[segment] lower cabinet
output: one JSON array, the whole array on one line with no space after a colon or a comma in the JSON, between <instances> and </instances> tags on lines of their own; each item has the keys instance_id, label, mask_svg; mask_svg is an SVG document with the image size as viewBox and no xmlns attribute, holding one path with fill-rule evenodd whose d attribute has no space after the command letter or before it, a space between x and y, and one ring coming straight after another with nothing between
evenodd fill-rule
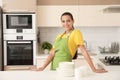
<instances>
[{"instance_id":1,"label":"lower cabinet","mask_svg":"<svg viewBox=\"0 0 120 80\"><path fill-rule=\"evenodd\" d=\"M39 59L38 57L37 62L37 68L38 68L44 64L46 60L46 58ZM44 69L46 70L50 70L51 63Z\"/></svg>"}]
</instances>

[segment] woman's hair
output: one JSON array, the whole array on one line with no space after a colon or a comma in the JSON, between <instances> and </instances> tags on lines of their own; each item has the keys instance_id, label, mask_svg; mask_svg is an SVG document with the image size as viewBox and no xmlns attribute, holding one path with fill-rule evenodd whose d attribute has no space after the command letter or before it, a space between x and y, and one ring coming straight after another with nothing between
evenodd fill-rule
<instances>
[{"instance_id":1,"label":"woman's hair","mask_svg":"<svg viewBox=\"0 0 120 80\"><path fill-rule=\"evenodd\" d=\"M61 19L62 21L62 16L63 16L67 15L71 17L72 20L74 20L73 15L69 12L65 12L61 15ZM74 29L74 25L72 28Z\"/></svg>"},{"instance_id":2,"label":"woman's hair","mask_svg":"<svg viewBox=\"0 0 120 80\"><path fill-rule=\"evenodd\" d=\"M73 16L70 12L66 12L61 15L61 20L63 15L64 16L67 15L71 17L72 20L74 20Z\"/></svg>"}]
</instances>

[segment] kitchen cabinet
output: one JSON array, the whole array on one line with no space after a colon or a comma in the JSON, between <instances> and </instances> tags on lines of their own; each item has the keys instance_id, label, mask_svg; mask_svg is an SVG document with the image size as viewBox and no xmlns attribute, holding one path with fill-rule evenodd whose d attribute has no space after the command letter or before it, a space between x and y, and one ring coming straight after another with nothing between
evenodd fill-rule
<instances>
[{"instance_id":1,"label":"kitchen cabinet","mask_svg":"<svg viewBox=\"0 0 120 80\"><path fill-rule=\"evenodd\" d=\"M75 20L75 24L73 25L77 26L78 22L78 6L38 6L37 9L37 26L40 27L59 27L57 26L61 27L61 22L60 18L62 14L62 13L67 12L71 12L73 15Z\"/></svg>"},{"instance_id":2,"label":"kitchen cabinet","mask_svg":"<svg viewBox=\"0 0 120 80\"><path fill-rule=\"evenodd\" d=\"M46 60L46 58L37 58L37 66L36 64L37 68L38 68L43 65ZM49 69L50 71L50 68L51 64L50 64L44 69L48 71Z\"/></svg>"},{"instance_id":3,"label":"kitchen cabinet","mask_svg":"<svg viewBox=\"0 0 120 80\"><path fill-rule=\"evenodd\" d=\"M78 0L37 0L37 5L74 5L78 4Z\"/></svg>"},{"instance_id":4,"label":"kitchen cabinet","mask_svg":"<svg viewBox=\"0 0 120 80\"><path fill-rule=\"evenodd\" d=\"M110 5L113 4L111 5L116 4L120 4L120 1L118 0L77 0L79 1L79 5Z\"/></svg>"},{"instance_id":5,"label":"kitchen cabinet","mask_svg":"<svg viewBox=\"0 0 120 80\"><path fill-rule=\"evenodd\" d=\"M3 0L3 8L4 12L35 12L36 10L36 4L37 6L36 1L37 0Z\"/></svg>"},{"instance_id":6,"label":"kitchen cabinet","mask_svg":"<svg viewBox=\"0 0 120 80\"><path fill-rule=\"evenodd\" d=\"M37 5L74 5L79 3L79 5L107 5L116 4L120 4L120 1L118 0L48 0L50 1L46 0L37 0Z\"/></svg>"},{"instance_id":7,"label":"kitchen cabinet","mask_svg":"<svg viewBox=\"0 0 120 80\"><path fill-rule=\"evenodd\" d=\"M87 5L85 6L79 6L79 12L78 12L79 14L78 18L79 20L79 24L77 25L81 26L85 26L89 27L93 26L97 27L98 26L109 26L107 27L112 26L118 26L116 27L120 26L120 21L119 23L120 19L120 15L118 10L118 13L110 11L111 12L105 12L104 9L112 6L106 5L99 5L93 6Z\"/></svg>"},{"instance_id":8,"label":"kitchen cabinet","mask_svg":"<svg viewBox=\"0 0 120 80\"><path fill-rule=\"evenodd\" d=\"M104 9L112 6L113 7L116 5L78 5L74 6L76 5L72 6L74 5L69 6L71 5L67 6L69 5L65 5L63 6L38 6L37 9L37 26L40 27L61 27L61 22L60 20L61 14L67 11L72 13L74 18L75 22L74 26L81 27L99 27L101 26L112 27L110 26L114 27L112 26L116 27L120 26L119 20L120 22L120 17L119 10L116 14L116 12L105 12Z\"/></svg>"}]
</instances>

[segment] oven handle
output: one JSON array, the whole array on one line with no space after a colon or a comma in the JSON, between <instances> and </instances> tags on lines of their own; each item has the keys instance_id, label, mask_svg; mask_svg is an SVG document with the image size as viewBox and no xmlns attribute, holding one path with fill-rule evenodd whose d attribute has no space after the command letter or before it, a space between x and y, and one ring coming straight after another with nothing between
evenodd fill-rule
<instances>
[{"instance_id":1,"label":"oven handle","mask_svg":"<svg viewBox=\"0 0 120 80\"><path fill-rule=\"evenodd\" d=\"M6 43L31 43L31 41L26 41L20 42L16 41L12 42L14 41L9 41Z\"/></svg>"}]
</instances>

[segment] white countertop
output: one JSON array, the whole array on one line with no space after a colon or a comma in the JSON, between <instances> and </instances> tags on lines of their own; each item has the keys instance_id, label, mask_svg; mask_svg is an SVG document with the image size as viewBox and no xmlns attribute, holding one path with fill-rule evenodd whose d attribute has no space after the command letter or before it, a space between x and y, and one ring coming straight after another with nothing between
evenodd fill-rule
<instances>
[{"instance_id":1,"label":"white countertop","mask_svg":"<svg viewBox=\"0 0 120 80\"><path fill-rule=\"evenodd\" d=\"M39 72L33 71L0 71L0 80L19 80L19 78L23 80L77 80L74 76L72 77L62 77L58 75L57 71L37 71ZM119 80L120 78L119 73L120 75L120 70L113 70L111 69L113 68L116 69L116 67L119 68L120 68L120 66L115 66L113 67L111 66L106 66L100 62L96 60L96 61L105 67L108 71L107 73L91 73L85 76L80 78L79 80ZM41 56L36 58L46 58L48 55L45 56L45 55ZM108 68L110 67L112 68Z\"/></svg>"},{"instance_id":2,"label":"white countertop","mask_svg":"<svg viewBox=\"0 0 120 80\"><path fill-rule=\"evenodd\" d=\"M18 79L27 80L76 80L75 77L62 77L58 76L57 72L55 71L40 71L42 72L38 71L40 72L30 71L0 71L0 80L20 80ZM120 75L120 71L110 71L106 73L93 73L84 77L81 77L80 80L119 80L120 78L119 73Z\"/></svg>"},{"instance_id":3,"label":"white countertop","mask_svg":"<svg viewBox=\"0 0 120 80\"><path fill-rule=\"evenodd\" d=\"M40 59L47 58L49 54L39 54L38 56L37 54L37 59ZM85 56L79 55L78 54L78 58L83 58ZM97 56L95 53L93 56ZM92 56L91 55L91 57L92 57Z\"/></svg>"},{"instance_id":4,"label":"white countertop","mask_svg":"<svg viewBox=\"0 0 120 80\"><path fill-rule=\"evenodd\" d=\"M102 65L102 67L109 71L110 70L120 70L120 66L118 65L114 65L108 66L104 65L101 61L98 60L101 58L103 58L108 55L106 54L98 54L100 55L92 56L91 57L93 60L94 58L94 63L98 63L98 64ZM43 59L47 58L48 55L42 54L38 56L37 55L37 59ZM120 52L119 54L110 54L107 56L120 56ZM78 59L82 59L83 60L84 58L84 56L78 55ZM82 64L83 61L80 61L82 62L78 62L81 64L80 67ZM99 56L99 57L98 58L98 56ZM101 56L102 56L103 57L101 57ZM77 64L78 64L79 63L77 63Z\"/></svg>"}]
</instances>

